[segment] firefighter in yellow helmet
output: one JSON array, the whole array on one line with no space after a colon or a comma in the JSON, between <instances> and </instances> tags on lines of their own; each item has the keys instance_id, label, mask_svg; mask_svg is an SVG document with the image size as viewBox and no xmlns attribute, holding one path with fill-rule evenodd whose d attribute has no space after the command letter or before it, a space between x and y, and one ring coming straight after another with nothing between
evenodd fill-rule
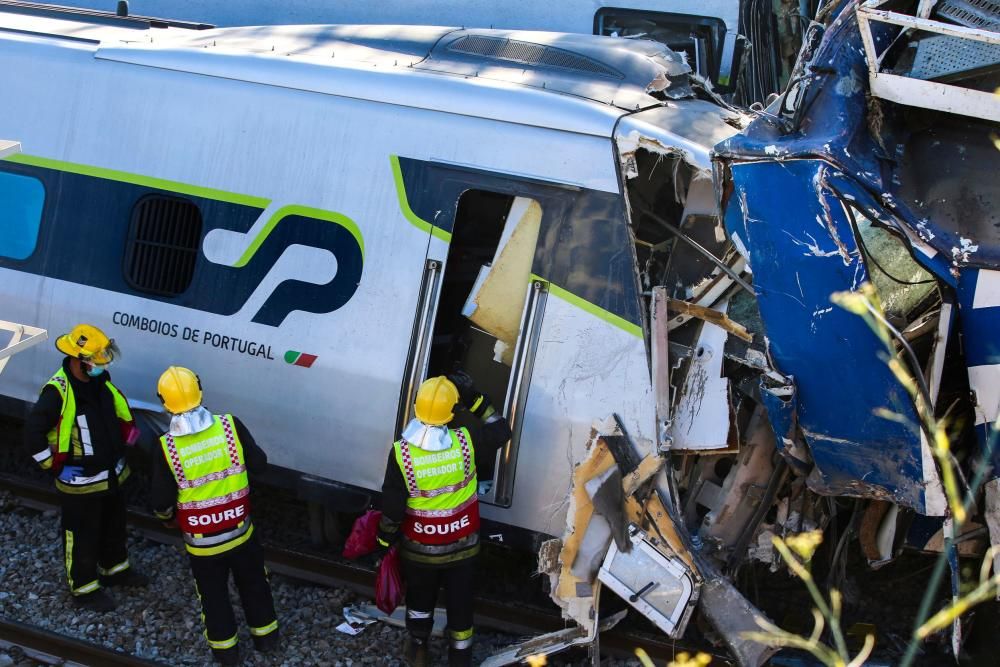
<instances>
[{"instance_id":1,"label":"firefighter in yellow helmet","mask_svg":"<svg viewBox=\"0 0 1000 667\"><path fill-rule=\"evenodd\" d=\"M161 456L154 456L152 488L153 512L163 521L181 528L202 608L206 636L215 661L224 664L239 664L236 623L229 595L230 573L240 594L246 620L256 649L262 653L276 650L279 638L277 620L261 547L250 518L248 472L261 473L267 468L267 458L240 420L228 414L214 415L202 406L202 389L199 377L187 368L171 366L160 376L157 388L160 399L171 417L169 429L160 439Z\"/></svg>"},{"instance_id":2,"label":"firefighter in yellow helmet","mask_svg":"<svg viewBox=\"0 0 1000 667\"><path fill-rule=\"evenodd\" d=\"M126 506L121 486L130 473L125 457L126 448L137 443L139 433L124 395L111 381L107 368L121 356L118 347L98 327L88 324L80 324L55 340L55 347L65 355L61 367L45 384L25 423L25 441L36 462L54 475L62 507L61 522L67 580L76 606L101 612L115 609L114 599L103 589L107 586L146 586L148 579L130 568L126 544Z\"/></svg>"},{"instance_id":3,"label":"firefighter in yellow helmet","mask_svg":"<svg viewBox=\"0 0 1000 667\"><path fill-rule=\"evenodd\" d=\"M474 564L479 551L478 468L492 462L498 448L508 441L511 433L506 420L495 411L487 397L476 390L472 379L464 372L427 379L419 388L414 405L415 418L407 425L389 454L382 491L382 516L377 540L382 551L398 541L406 586L407 661L412 665L428 665L428 641L432 628L438 588L444 587L450 640L449 665L457 667L472 665Z\"/></svg>"}]
</instances>

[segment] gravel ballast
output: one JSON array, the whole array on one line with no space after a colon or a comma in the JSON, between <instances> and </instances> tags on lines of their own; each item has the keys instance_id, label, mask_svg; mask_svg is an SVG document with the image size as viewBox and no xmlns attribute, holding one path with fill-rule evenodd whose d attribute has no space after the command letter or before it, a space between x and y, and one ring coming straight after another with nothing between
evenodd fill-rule
<instances>
[{"instance_id":1,"label":"gravel ballast","mask_svg":"<svg viewBox=\"0 0 1000 667\"><path fill-rule=\"evenodd\" d=\"M110 591L118 604L116 612L101 614L75 608L65 584L58 512L27 509L7 492L0 492L0 539L4 556L0 563L0 616L45 628L171 665L211 665L210 653L201 632L200 609L186 555L181 546L158 544L129 529L129 553L132 567L150 577L151 583L148 589L115 588ZM305 666L402 665L401 654L405 631L382 622L372 625L354 637L334 630L343 619L343 606L370 601L348 590L316 586L274 574L271 582L282 635L282 645L278 653L265 655L254 652L234 587L231 592L240 629L240 644L245 666ZM474 659L477 663L499 649L517 641L515 637L478 628ZM0 666L35 664L16 652L0 655ZM438 664L446 661L447 646L445 639L432 639L432 652ZM550 664L572 664L570 655L550 660Z\"/></svg>"}]
</instances>

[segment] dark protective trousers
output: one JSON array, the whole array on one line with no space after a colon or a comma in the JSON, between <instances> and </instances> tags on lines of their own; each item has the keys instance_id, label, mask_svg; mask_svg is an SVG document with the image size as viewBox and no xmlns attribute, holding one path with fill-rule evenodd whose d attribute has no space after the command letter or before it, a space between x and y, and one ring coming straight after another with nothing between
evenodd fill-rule
<instances>
[{"instance_id":1,"label":"dark protective trousers","mask_svg":"<svg viewBox=\"0 0 1000 667\"><path fill-rule=\"evenodd\" d=\"M473 633L473 602L476 558L468 558L446 566L429 566L415 563L404 558L402 562L406 588L406 628L414 638L425 640L430 636L433 626L433 614L439 589L444 587L448 634L450 642L449 663L453 665L471 665L471 652Z\"/></svg>"},{"instance_id":2,"label":"dark protective trousers","mask_svg":"<svg viewBox=\"0 0 1000 667\"><path fill-rule=\"evenodd\" d=\"M104 495L81 494L77 495L60 493L62 512L61 524L65 566L70 589L73 595L83 595L100 589L99 577L114 575L129 568L126 541L126 503L121 493L112 492Z\"/></svg>"},{"instance_id":3,"label":"dark protective trousers","mask_svg":"<svg viewBox=\"0 0 1000 667\"><path fill-rule=\"evenodd\" d=\"M232 549L213 556L197 556L189 554L190 562L202 608L208 643L214 652L237 651L237 627L229 592L229 579L231 573L237 589L251 634L257 647L263 649L267 641L277 637L276 633L278 626L262 548L255 532L245 543Z\"/></svg>"}]
</instances>

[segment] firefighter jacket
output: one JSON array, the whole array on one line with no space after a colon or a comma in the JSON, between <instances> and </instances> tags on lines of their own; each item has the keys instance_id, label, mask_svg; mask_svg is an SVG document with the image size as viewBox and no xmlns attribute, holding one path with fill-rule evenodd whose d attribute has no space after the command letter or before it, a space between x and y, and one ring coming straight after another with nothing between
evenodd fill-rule
<instances>
[{"instance_id":1,"label":"firefighter jacket","mask_svg":"<svg viewBox=\"0 0 1000 667\"><path fill-rule=\"evenodd\" d=\"M161 456L156 457L153 476L153 510L161 521L175 519L183 535L188 552L198 556L211 556L220 554L244 544L254 532L250 516L248 469L258 473L266 464L266 456L256 445L242 424L230 415L213 415L210 426L196 433L178 436L167 433L160 437Z\"/></svg>"},{"instance_id":2,"label":"firefighter jacket","mask_svg":"<svg viewBox=\"0 0 1000 667\"><path fill-rule=\"evenodd\" d=\"M57 490L67 494L97 494L114 492L130 473L125 460L126 440L135 428L133 416L123 395L111 381L107 371L85 382L75 378L69 370L69 357L45 385L25 424L25 440L38 466L55 473ZM60 474L72 466L76 474Z\"/></svg>"},{"instance_id":3,"label":"firefighter jacket","mask_svg":"<svg viewBox=\"0 0 1000 667\"><path fill-rule=\"evenodd\" d=\"M380 523L379 540L390 542L400 541L402 558L422 564L444 566L475 556L479 550L479 526L477 465L493 461L497 449L510 439L510 430L502 417L486 425L469 418L472 414L465 412L448 424L452 447L438 451L426 451L411 445L402 439L394 444L387 463L382 502L383 519ZM467 420L468 426L458 425Z\"/></svg>"}]
</instances>

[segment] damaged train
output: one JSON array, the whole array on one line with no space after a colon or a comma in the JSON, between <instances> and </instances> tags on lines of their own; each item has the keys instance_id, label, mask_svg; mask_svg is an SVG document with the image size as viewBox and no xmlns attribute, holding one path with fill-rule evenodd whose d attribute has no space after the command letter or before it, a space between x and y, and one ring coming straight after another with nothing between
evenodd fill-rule
<instances>
[{"instance_id":1,"label":"damaged train","mask_svg":"<svg viewBox=\"0 0 1000 667\"><path fill-rule=\"evenodd\" d=\"M971 556L1000 541L1000 478L988 471L976 514L956 535L931 444L919 425L918 407L886 363L884 343L862 318L833 304L831 295L875 285L882 319L929 406L952 425L952 453L965 486L994 464L991 435L1000 405L1000 297L998 169L997 16L965 0L893 4L842 0L823 4L810 24L786 90L752 113L730 106L675 53L657 42L585 35L404 26L283 26L227 29L0 2L0 81L10 97L0 117L0 136L21 141L24 152L0 163L0 219L0 316L58 331L85 320L112 331L129 360L113 372L138 411L159 420L154 378L170 362L199 368L216 401L244 415L291 487L329 510L356 511L368 506L381 482L382 464L422 378L462 365L505 410L514 436L480 480L486 538L511 544L527 535L571 628L500 653L492 665L589 641L619 617L600 618L600 590L609 587L670 636L680 637L697 610L741 665L763 665L773 650L744 638L763 615L742 593L735 575L749 561L778 565L769 538L815 528L836 532L834 562L857 548L872 568L891 562L906 547ZM37 346L10 361L0 391L15 402L30 401L55 355Z\"/></svg>"},{"instance_id":2,"label":"damaged train","mask_svg":"<svg viewBox=\"0 0 1000 667\"><path fill-rule=\"evenodd\" d=\"M640 135L620 154L647 322L661 473L649 489L635 482L650 472L620 441L626 431L614 423L595 426L590 457L577 469L566 532L540 550L540 568L551 576L553 597L590 637L599 627L596 582L611 587L673 637L679 635L695 602L740 665L763 665L774 649L748 639L762 613L728 585L751 562L781 566L771 538L818 529L832 540L823 562L832 582L843 581L849 551L870 570L890 564L906 549L946 555L952 600L964 589L961 557L984 555L1000 542L1000 452L994 443L1000 400L1000 245L1000 188L994 175L1000 167L1000 9L995 4L948 0L920 3L842 0L823 4L809 28L788 86L744 130L713 147L713 174L696 169L683 151ZM711 184L717 196L719 217L687 215L685 195ZM943 483L952 473L957 497L969 501L969 518L957 522ZM957 618L944 644L958 659L968 630ZM552 635L540 645L558 647L576 642L581 632ZM864 319L837 296L866 295ZM947 424L945 445L927 429L928 419ZM883 657L893 664L901 653L889 647Z\"/></svg>"},{"instance_id":3,"label":"damaged train","mask_svg":"<svg viewBox=\"0 0 1000 667\"><path fill-rule=\"evenodd\" d=\"M0 163L0 294L4 318L58 331L84 320L112 333L128 360L112 372L139 414L153 424L163 419L154 383L165 364L195 367L214 392L205 399L249 416L283 483L329 511L360 511L382 485L385 452L409 414L420 379L461 366L469 371L507 415L515 435L490 469L479 473L488 536L504 544L562 533L573 466L584 458L593 416L615 414L643 447L652 447L654 422L643 303L619 155L634 155L645 141L683 153L684 169L656 173L685 199L684 215L715 219L709 149L741 128L745 117L724 107L679 55L658 42L589 35L409 26L280 26L220 28L3 0L0 4L0 80L6 92L0 135L20 141L23 151ZM7 408L20 411L56 358L55 351L35 346L9 362L0 387Z\"/></svg>"}]
</instances>

